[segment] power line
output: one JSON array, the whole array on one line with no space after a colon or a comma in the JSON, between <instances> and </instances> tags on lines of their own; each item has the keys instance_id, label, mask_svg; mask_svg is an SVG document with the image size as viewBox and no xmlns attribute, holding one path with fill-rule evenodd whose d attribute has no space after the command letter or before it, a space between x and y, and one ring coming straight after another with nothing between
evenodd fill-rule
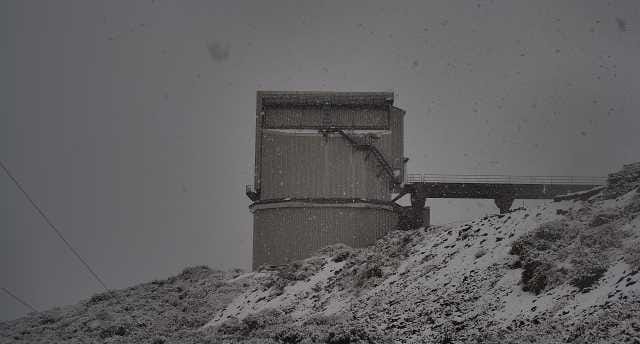
<instances>
[{"instance_id":1,"label":"power line","mask_svg":"<svg viewBox=\"0 0 640 344\"><path fill-rule=\"evenodd\" d=\"M14 299L27 308L31 309L34 312L38 312L38 310L30 304L11 292L6 288L2 287L2 290L8 295Z\"/></svg>"},{"instance_id":2,"label":"power line","mask_svg":"<svg viewBox=\"0 0 640 344\"><path fill-rule=\"evenodd\" d=\"M67 247L84 266L87 270L98 282L107 292L112 292L98 275L82 257L64 236L61 232L53 223L42 210L29 195L21 185L18 180L14 177L4 163L0 159L0 165L8 176L40 215L45 221L48 225L57 235L64 243Z\"/></svg>"}]
</instances>

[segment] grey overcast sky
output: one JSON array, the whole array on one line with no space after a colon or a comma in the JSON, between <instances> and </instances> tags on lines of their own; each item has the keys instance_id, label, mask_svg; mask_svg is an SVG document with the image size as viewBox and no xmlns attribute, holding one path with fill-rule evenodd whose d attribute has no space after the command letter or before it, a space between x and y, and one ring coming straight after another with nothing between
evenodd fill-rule
<instances>
[{"instance_id":1,"label":"grey overcast sky","mask_svg":"<svg viewBox=\"0 0 640 344\"><path fill-rule=\"evenodd\" d=\"M252 182L255 91L260 90L396 91L396 105L407 110L405 150L411 172L486 173L532 175L603 175L640 158L640 14L638 1L207 1L27 1L15 0L0 3L0 157L72 243L111 287L118 288L175 274L187 265L205 264L216 268L249 267L251 256L251 218L242 185ZM0 288L5 286L40 309L72 303L102 290L39 217L4 173L0 173ZM442 223L496 212L492 201L437 201L431 201L433 223ZM26 310L5 294L0 294L0 321L26 314Z\"/></svg>"}]
</instances>

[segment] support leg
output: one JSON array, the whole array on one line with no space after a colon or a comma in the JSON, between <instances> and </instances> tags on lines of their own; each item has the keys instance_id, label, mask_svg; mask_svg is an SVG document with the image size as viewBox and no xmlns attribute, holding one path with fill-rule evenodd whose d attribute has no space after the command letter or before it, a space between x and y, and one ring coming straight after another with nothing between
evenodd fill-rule
<instances>
[{"instance_id":1,"label":"support leg","mask_svg":"<svg viewBox=\"0 0 640 344\"><path fill-rule=\"evenodd\" d=\"M425 225L423 216L424 214L424 209L426 202L426 196L418 192L412 192L411 195L411 202L410 219L411 229L416 229L421 227Z\"/></svg>"},{"instance_id":2,"label":"support leg","mask_svg":"<svg viewBox=\"0 0 640 344\"><path fill-rule=\"evenodd\" d=\"M514 201L514 197L504 196L499 198L494 199L494 202L499 209L501 214L507 213L510 209Z\"/></svg>"},{"instance_id":3,"label":"support leg","mask_svg":"<svg viewBox=\"0 0 640 344\"><path fill-rule=\"evenodd\" d=\"M429 224L425 222L425 210L426 196L419 193L415 190L405 189L404 193L410 193L411 197L411 206L398 207L399 217L398 229L405 230L413 230Z\"/></svg>"}]
</instances>

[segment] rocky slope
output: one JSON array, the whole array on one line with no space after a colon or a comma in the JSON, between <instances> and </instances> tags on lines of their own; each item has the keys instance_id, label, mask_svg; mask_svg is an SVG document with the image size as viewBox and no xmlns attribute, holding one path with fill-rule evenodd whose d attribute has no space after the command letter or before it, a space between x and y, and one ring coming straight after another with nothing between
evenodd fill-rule
<instances>
[{"instance_id":1,"label":"rocky slope","mask_svg":"<svg viewBox=\"0 0 640 344\"><path fill-rule=\"evenodd\" d=\"M284 266L268 267L249 273L212 271L204 267L191 268L166 281L156 281L108 294L100 294L77 305L56 309L0 324L0 343L3 343L325 343L640 343L640 226L640 164L634 164L611 176L607 187L594 193L573 196L533 209L520 209L508 214L491 216L466 223L447 225L407 232L393 232L367 249L354 249L341 245L327 247L313 257Z\"/></svg>"}]
</instances>

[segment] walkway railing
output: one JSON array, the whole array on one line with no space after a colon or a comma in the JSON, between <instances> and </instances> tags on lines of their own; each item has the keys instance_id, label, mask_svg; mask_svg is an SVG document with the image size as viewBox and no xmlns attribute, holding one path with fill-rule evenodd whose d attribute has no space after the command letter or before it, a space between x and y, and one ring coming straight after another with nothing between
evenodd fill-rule
<instances>
[{"instance_id":1,"label":"walkway railing","mask_svg":"<svg viewBox=\"0 0 640 344\"><path fill-rule=\"evenodd\" d=\"M430 182L453 183L485 183L508 184L565 184L588 185L604 185L606 182L606 177L574 176L522 176L500 175L476 175L454 174L407 174L407 183L423 183Z\"/></svg>"}]
</instances>

